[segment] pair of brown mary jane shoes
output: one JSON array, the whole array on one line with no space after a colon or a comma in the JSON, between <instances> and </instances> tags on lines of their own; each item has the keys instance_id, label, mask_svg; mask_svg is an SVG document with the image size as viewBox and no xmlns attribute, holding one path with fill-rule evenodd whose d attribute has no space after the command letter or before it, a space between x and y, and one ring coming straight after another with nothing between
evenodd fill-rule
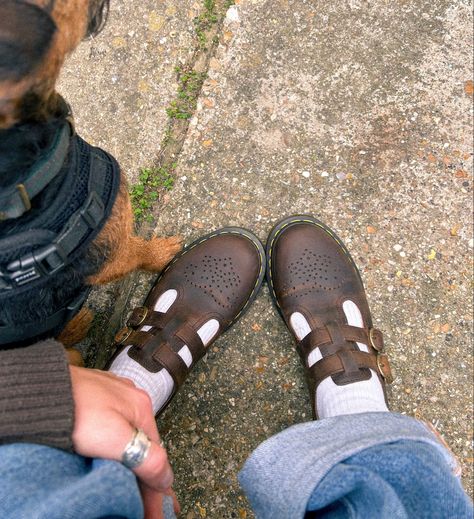
<instances>
[{"instance_id":1,"label":"pair of brown mary jane shoes","mask_svg":"<svg viewBox=\"0 0 474 519\"><path fill-rule=\"evenodd\" d=\"M175 383L172 398L196 363L205 355L210 344L204 345L197 332L208 320L217 319L220 329L211 342L237 321L255 299L266 275L271 295L289 329L294 333L290 325L290 316L295 312L302 313L312 331L297 343L297 349L305 368L311 397L313 413L317 417L315 391L319 383L329 376L338 386L369 379L375 371L385 391L385 382L390 383L392 378L380 331L374 328L361 277L353 260L341 240L325 225L311 216L296 215L284 219L275 225L268 238L266 250L256 236L247 230L233 227L217 230L195 241L175 257L154 285L142 306L134 309L125 327L117 335L118 353L129 345L128 355L152 373L167 369ZM360 328L348 325L342 306L347 299L356 304L362 315L364 326ZM161 294L170 289L177 290L177 298L166 313L155 311L155 305ZM192 363L189 368L178 353L185 344L192 354ZM318 347L323 357L309 368L308 355ZM368 352L360 351L357 342L367 344Z\"/></svg>"}]
</instances>

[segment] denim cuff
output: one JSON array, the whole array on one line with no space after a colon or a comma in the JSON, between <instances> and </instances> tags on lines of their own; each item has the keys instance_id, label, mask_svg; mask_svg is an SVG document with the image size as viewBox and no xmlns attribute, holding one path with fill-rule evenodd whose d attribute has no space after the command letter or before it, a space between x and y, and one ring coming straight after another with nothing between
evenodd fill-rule
<instances>
[{"instance_id":1,"label":"denim cuff","mask_svg":"<svg viewBox=\"0 0 474 519\"><path fill-rule=\"evenodd\" d=\"M258 518L284 519L290 517L303 517L310 497L315 488L332 467L344 460L370 447L402 440L409 440L428 443L439 451L450 467L454 467L455 461L452 456L441 444L427 426L413 418L389 412L377 412L346 415L295 425L270 438L264 442L252 453L239 474L239 481L247 496Z\"/></svg>"}]
</instances>

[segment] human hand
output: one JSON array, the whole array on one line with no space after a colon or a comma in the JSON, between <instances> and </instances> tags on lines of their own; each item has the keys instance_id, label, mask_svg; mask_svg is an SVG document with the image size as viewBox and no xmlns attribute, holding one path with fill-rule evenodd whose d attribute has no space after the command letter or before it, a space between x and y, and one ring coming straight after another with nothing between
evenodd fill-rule
<instances>
[{"instance_id":1,"label":"human hand","mask_svg":"<svg viewBox=\"0 0 474 519\"><path fill-rule=\"evenodd\" d=\"M110 459L120 461L125 448L131 439L135 429L142 429L151 441L149 453L141 465L132 470L138 478L143 501L146 519L163 519L162 506L163 494L173 495L176 513L179 513L179 506L171 487L173 480L173 473L169 463L165 449L160 445L160 440L149 396L143 390L136 388L132 381L115 375L109 372L70 366L70 371L73 397L75 404L75 418L72 438L75 451L82 456Z\"/></svg>"}]
</instances>

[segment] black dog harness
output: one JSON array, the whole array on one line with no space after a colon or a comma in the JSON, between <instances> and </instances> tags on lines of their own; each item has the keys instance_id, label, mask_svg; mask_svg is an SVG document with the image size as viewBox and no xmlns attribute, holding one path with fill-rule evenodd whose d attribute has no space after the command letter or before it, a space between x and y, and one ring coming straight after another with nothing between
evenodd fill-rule
<instances>
[{"instance_id":1,"label":"black dog harness","mask_svg":"<svg viewBox=\"0 0 474 519\"><path fill-rule=\"evenodd\" d=\"M71 124L67 122L58 130L51 148L42 162L35 164L24 182L0 191L0 221L4 238L0 238L0 305L7 305L9 298L48 286L59 272L83 254L105 224L116 198L120 181L119 166L113 157L99 148L91 146L75 134ZM0 326L0 345L23 341L38 336L63 325L79 311L89 291L86 286L70 301L66 301L63 307L39 321ZM62 180L57 195L47 207L37 211L31 208L30 200L39 194L52 182L61 176Z\"/></svg>"}]
</instances>

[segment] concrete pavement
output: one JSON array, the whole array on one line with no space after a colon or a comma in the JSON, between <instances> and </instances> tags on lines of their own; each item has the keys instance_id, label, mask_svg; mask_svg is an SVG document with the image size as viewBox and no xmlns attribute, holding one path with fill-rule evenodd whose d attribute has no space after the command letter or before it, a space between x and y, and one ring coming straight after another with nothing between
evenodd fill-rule
<instances>
[{"instance_id":1,"label":"concrete pavement","mask_svg":"<svg viewBox=\"0 0 474 519\"><path fill-rule=\"evenodd\" d=\"M376 325L383 330L396 376L389 399L393 410L425 419L438 427L462 463L466 488L472 480L472 112L472 5L466 1L365 2L354 0L345 2L242 0L230 8L214 42L217 50L206 62L207 74L176 161L174 189L163 194L153 212L158 234L183 234L188 241L223 225L239 225L252 229L264 241L274 221L293 213L311 213L328 223L346 243L362 273ZM236 482L236 473L250 451L263 439L295 423L311 419L302 371L289 334L276 313L265 286L249 313L214 345L159 422L176 472L176 486L186 518L246 518L254 517ZM122 2L112 2L112 14L106 29L95 41L84 43L63 72L62 90L73 106L79 132L114 153L134 182L139 168L159 160L169 119L166 111L177 92L175 65L193 66L204 52L192 19L205 9L199 2ZM121 315L124 319L131 305L139 303L152 278L139 275L128 288ZM100 310L105 323L122 284L97 291L90 303ZM93 340L83 345L92 365L96 357Z\"/></svg>"}]
</instances>

